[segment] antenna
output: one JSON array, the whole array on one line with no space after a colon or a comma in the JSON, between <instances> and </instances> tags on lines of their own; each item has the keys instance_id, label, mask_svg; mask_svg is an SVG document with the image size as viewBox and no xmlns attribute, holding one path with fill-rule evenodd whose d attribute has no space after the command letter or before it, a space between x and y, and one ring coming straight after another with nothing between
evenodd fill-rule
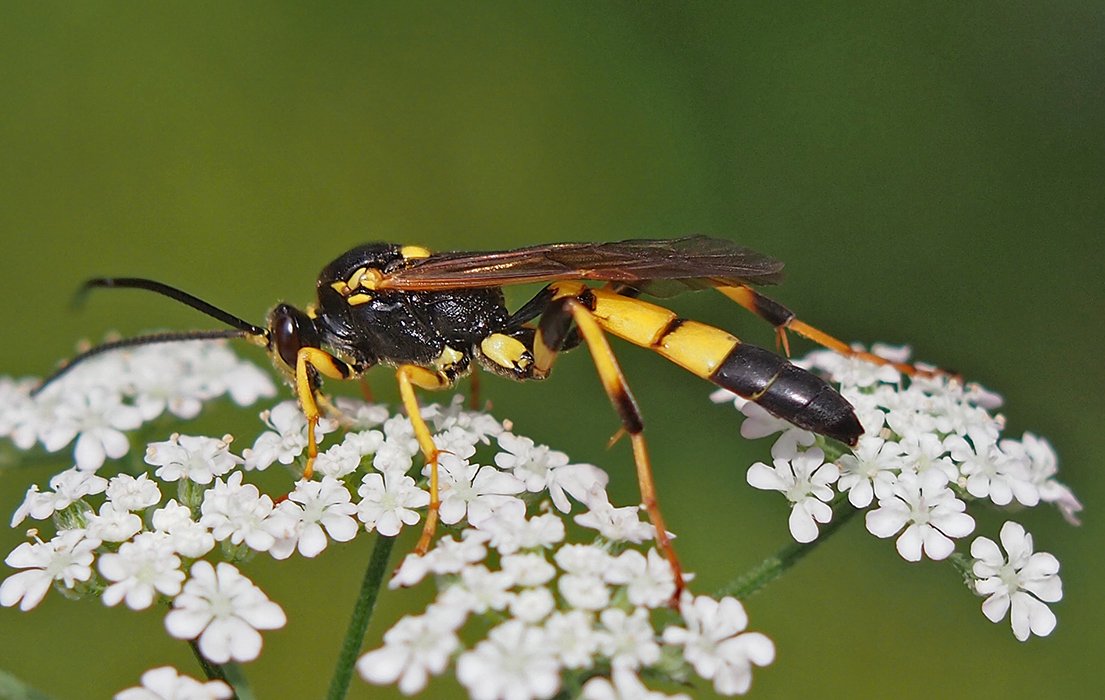
<instances>
[{"instance_id":1,"label":"antenna","mask_svg":"<svg viewBox=\"0 0 1105 700\"><path fill-rule=\"evenodd\" d=\"M264 339L267 345L269 333L265 328L258 327L188 293L166 284L152 280L140 278L94 278L85 282L74 297L74 306L80 306L89 292L96 288L121 288L142 289L166 296L231 326L236 330L189 331L156 333L103 343L80 353L62 364L29 393L34 396L78 365L86 360L102 353L123 348L152 344L198 340L256 337Z\"/></svg>"}]
</instances>

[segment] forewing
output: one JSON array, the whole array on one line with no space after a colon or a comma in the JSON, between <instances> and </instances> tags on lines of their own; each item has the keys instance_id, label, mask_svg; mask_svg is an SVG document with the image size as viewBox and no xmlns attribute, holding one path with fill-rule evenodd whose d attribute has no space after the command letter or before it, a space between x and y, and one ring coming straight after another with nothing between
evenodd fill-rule
<instances>
[{"instance_id":1,"label":"forewing","mask_svg":"<svg viewBox=\"0 0 1105 700\"><path fill-rule=\"evenodd\" d=\"M387 276L378 286L391 289L422 290L511 285L577 279L620 282L646 293L664 297L684 290L739 283L770 284L779 281L783 265L781 261L728 241L699 236L678 239L656 240L634 240L604 243L565 243L540 245L504 251L482 252L450 252L435 254Z\"/></svg>"}]
</instances>

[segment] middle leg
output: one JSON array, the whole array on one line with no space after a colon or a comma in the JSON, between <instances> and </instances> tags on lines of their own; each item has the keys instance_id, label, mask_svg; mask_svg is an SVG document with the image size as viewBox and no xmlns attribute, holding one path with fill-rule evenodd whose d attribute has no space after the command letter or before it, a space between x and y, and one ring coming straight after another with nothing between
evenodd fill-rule
<instances>
[{"instance_id":1,"label":"middle leg","mask_svg":"<svg viewBox=\"0 0 1105 700\"><path fill-rule=\"evenodd\" d=\"M414 551L420 556L427 552L436 528L440 503L438 458L439 453L433 441L432 434L421 414L414 387L435 390L445 389L452 385L452 381L445 373L414 365L400 365L397 370L397 376L401 399L407 412L415 436L430 471L430 503L422 533Z\"/></svg>"}]
</instances>

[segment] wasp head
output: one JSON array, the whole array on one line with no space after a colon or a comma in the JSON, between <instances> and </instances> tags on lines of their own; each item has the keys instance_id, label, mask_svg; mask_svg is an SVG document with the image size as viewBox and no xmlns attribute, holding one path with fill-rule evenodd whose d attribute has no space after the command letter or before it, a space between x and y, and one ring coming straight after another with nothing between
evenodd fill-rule
<instances>
[{"instance_id":1,"label":"wasp head","mask_svg":"<svg viewBox=\"0 0 1105 700\"><path fill-rule=\"evenodd\" d=\"M270 313L268 319L268 339L267 348L272 356L282 362L286 369L294 373L299 350L304 347L318 348L321 344L321 339L313 319L304 312L286 303L280 303Z\"/></svg>"}]
</instances>

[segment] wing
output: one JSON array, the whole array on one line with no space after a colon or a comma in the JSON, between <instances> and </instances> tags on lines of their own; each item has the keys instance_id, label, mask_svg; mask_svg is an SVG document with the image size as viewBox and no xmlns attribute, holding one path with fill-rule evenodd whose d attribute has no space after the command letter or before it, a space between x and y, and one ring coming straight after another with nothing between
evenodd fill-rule
<instances>
[{"instance_id":1,"label":"wing","mask_svg":"<svg viewBox=\"0 0 1105 700\"><path fill-rule=\"evenodd\" d=\"M633 240L604 243L566 243L539 245L503 251L481 252L447 252L412 261L410 265L386 275L376 288L407 290L436 290L548 282L574 279L619 282L645 293L666 297L684 290L743 283L772 284L781 280L783 262L728 241L700 236L663 240Z\"/></svg>"}]
</instances>

